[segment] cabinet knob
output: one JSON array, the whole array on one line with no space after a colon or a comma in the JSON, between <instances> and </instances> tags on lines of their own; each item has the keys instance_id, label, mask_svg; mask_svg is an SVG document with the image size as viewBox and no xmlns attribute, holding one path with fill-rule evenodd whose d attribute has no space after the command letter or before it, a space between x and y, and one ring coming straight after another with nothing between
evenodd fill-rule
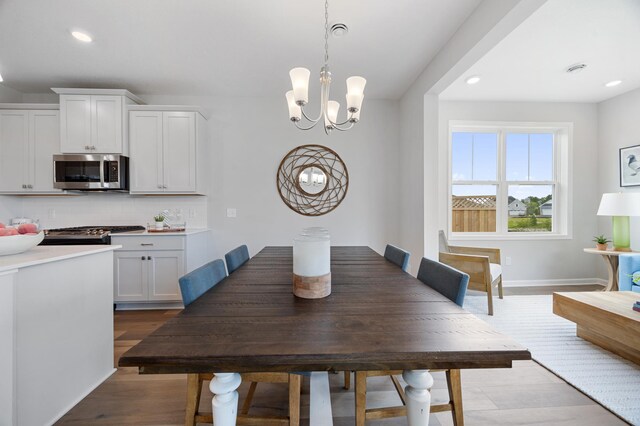
<instances>
[{"instance_id":1,"label":"cabinet knob","mask_svg":"<svg viewBox=\"0 0 640 426\"><path fill-rule=\"evenodd\" d=\"M158 189L162 189L162 185L157 185Z\"/></svg>"},{"instance_id":2,"label":"cabinet knob","mask_svg":"<svg viewBox=\"0 0 640 426\"><path fill-rule=\"evenodd\" d=\"M148 255L147 260L152 260L152 258L153 257L149 256Z\"/></svg>"},{"instance_id":3,"label":"cabinet knob","mask_svg":"<svg viewBox=\"0 0 640 426\"><path fill-rule=\"evenodd\" d=\"M95 146L91 146L91 150L96 150L96 147Z\"/></svg>"},{"instance_id":4,"label":"cabinet knob","mask_svg":"<svg viewBox=\"0 0 640 426\"><path fill-rule=\"evenodd\" d=\"M25 189L27 188L27 185L26 184L22 184L22 188Z\"/></svg>"},{"instance_id":5,"label":"cabinet knob","mask_svg":"<svg viewBox=\"0 0 640 426\"><path fill-rule=\"evenodd\" d=\"M145 256L141 256L141 260L145 261L143 260L145 260Z\"/></svg>"},{"instance_id":6,"label":"cabinet knob","mask_svg":"<svg viewBox=\"0 0 640 426\"><path fill-rule=\"evenodd\" d=\"M28 187L26 188L32 189L33 187L34 186L30 184L26 186Z\"/></svg>"},{"instance_id":7,"label":"cabinet knob","mask_svg":"<svg viewBox=\"0 0 640 426\"><path fill-rule=\"evenodd\" d=\"M87 144L84 148L86 149L84 150L90 150L90 148Z\"/></svg>"},{"instance_id":8,"label":"cabinet knob","mask_svg":"<svg viewBox=\"0 0 640 426\"><path fill-rule=\"evenodd\" d=\"M163 189L167 189L167 185L163 185Z\"/></svg>"}]
</instances>

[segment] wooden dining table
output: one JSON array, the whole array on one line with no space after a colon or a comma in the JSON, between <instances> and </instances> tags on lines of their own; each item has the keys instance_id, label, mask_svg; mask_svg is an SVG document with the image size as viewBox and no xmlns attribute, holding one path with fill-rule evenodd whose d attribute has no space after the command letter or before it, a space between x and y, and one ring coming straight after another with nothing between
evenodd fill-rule
<instances>
[{"instance_id":1,"label":"wooden dining table","mask_svg":"<svg viewBox=\"0 0 640 426\"><path fill-rule=\"evenodd\" d=\"M292 247L266 247L245 264L123 355L118 364L123 367L138 366L140 374L185 373L215 373L210 388L213 394L214 425L219 426L235 425L238 399L237 389L241 382L240 372L289 372L403 370L406 383L407 413L409 426L428 425L431 386L434 381L428 369L511 368L513 360L528 360L532 357L527 350L390 262L369 247L337 246L331 248L331 293L327 298L311 300L298 298L292 294Z\"/></svg>"}]
</instances>

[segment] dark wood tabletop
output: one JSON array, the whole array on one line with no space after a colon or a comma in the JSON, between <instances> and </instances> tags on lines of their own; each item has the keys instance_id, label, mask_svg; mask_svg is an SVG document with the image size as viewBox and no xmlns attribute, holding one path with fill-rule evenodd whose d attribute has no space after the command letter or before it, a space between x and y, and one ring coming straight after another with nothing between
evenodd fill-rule
<instances>
[{"instance_id":1,"label":"dark wood tabletop","mask_svg":"<svg viewBox=\"0 0 640 426\"><path fill-rule=\"evenodd\" d=\"M119 366L138 366L140 373L253 372L349 370L391 370L445 368L479 368L510 367L513 360L529 360L531 353L506 336L493 330L489 325L458 306L388 261L368 247L331 247L332 294L324 299L308 300L295 297L292 292L292 247L266 247L244 265L123 355L119 362Z\"/></svg>"}]
</instances>

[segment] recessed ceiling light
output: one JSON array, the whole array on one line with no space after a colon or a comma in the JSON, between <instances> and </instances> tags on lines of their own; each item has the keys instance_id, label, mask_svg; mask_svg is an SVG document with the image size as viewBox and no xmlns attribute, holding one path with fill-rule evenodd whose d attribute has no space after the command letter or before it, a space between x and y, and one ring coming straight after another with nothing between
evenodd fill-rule
<instances>
[{"instance_id":1,"label":"recessed ceiling light","mask_svg":"<svg viewBox=\"0 0 640 426\"><path fill-rule=\"evenodd\" d=\"M480 76L472 76L468 78L467 77L466 82L467 84L472 85L478 83L480 80L481 79Z\"/></svg>"},{"instance_id":2,"label":"recessed ceiling light","mask_svg":"<svg viewBox=\"0 0 640 426\"><path fill-rule=\"evenodd\" d=\"M613 80L615 81L611 81L605 84L606 87L614 87L622 83L622 81L620 80Z\"/></svg>"},{"instance_id":3,"label":"recessed ceiling light","mask_svg":"<svg viewBox=\"0 0 640 426\"><path fill-rule=\"evenodd\" d=\"M87 43L93 42L92 37L85 33L80 31L71 31L71 35L78 40Z\"/></svg>"}]
</instances>

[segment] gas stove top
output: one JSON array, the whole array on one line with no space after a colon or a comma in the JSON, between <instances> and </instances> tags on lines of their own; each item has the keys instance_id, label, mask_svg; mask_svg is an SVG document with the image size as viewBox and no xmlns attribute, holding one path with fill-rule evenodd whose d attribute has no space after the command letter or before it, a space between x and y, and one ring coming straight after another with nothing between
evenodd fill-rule
<instances>
[{"instance_id":1,"label":"gas stove top","mask_svg":"<svg viewBox=\"0 0 640 426\"><path fill-rule=\"evenodd\" d=\"M111 234L127 232L142 232L146 228L142 226L83 226L81 227L63 228L44 230L45 238L40 245L78 245L103 244L107 245L111 243Z\"/></svg>"}]
</instances>

